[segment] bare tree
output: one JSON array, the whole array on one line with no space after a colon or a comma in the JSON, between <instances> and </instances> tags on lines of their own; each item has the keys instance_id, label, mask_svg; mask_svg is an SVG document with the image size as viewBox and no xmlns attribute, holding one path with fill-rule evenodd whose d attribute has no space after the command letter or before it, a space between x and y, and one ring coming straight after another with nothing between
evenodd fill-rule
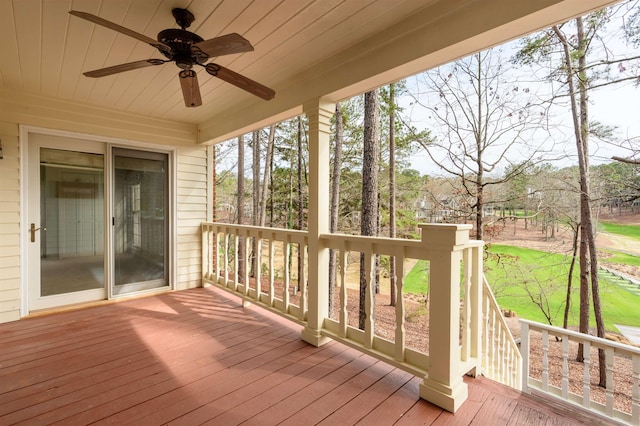
<instances>
[{"instance_id":1,"label":"bare tree","mask_svg":"<svg viewBox=\"0 0 640 426\"><path fill-rule=\"evenodd\" d=\"M476 238L483 239L483 210L487 201L485 195L487 187L505 182L522 173L526 164L542 152L542 139L539 134L544 130L545 111L528 87L524 86L509 75L507 66L498 49L489 49L423 74L428 90L415 95L415 100L428 111L428 119L434 124L433 131L440 136L424 148L431 159L447 174L457 177L467 198L471 200L469 213L475 217ZM501 177L488 178L491 173L496 174L498 166L509 170ZM517 158L517 163L511 160Z\"/></svg>"},{"instance_id":2,"label":"bare tree","mask_svg":"<svg viewBox=\"0 0 640 426\"><path fill-rule=\"evenodd\" d=\"M608 30L615 17L620 16L621 27L628 31L628 39L637 44L637 29L631 25L638 17L636 1L627 1L576 19L524 39L523 46L516 58L519 62L539 67L540 58L546 59L550 66L547 78L551 83L560 81L562 88L553 90L553 102L559 105L562 100L568 100L568 105L560 105L568 109L571 117L579 170L580 204L579 248L580 272L580 332L589 333L590 289L595 314L597 335L603 337L605 332L599 296L598 263L592 213L594 206L590 179L589 154L590 136L600 139L606 138L611 133L600 124L590 118L589 107L589 97L595 89L625 82L638 81L640 70L636 50L627 55L616 54L606 35L615 33ZM599 350L600 374L600 386L606 386L605 353ZM580 362L583 358L583 348L581 344L577 357ZM628 11L635 11L628 20Z\"/></svg>"},{"instance_id":3,"label":"bare tree","mask_svg":"<svg viewBox=\"0 0 640 426\"><path fill-rule=\"evenodd\" d=\"M567 80L578 159L580 174L580 285L580 331L589 334L589 281L591 285L598 337L604 337L605 331L600 302L598 279L598 262L595 244L595 238L591 214L591 202L589 184L589 149L588 138L589 134L588 93L586 67L587 40L585 36L583 20L579 17L575 19L577 46L572 46L564 33L560 31L559 26L553 26L553 31L560 42L564 53L564 66L566 70ZM600 374L600 386L606 386L606 378L605 355L603 350L599 350ZM579 348L578 361L584 360L583 345ZM577 56L577 68L574 72L573 58Z\"/></svg>"}]
</instances>

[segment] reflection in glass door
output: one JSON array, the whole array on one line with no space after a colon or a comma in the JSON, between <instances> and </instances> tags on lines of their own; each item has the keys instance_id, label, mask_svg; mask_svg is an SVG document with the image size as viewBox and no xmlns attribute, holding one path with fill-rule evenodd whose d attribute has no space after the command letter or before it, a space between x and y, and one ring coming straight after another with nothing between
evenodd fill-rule
<instances>
[{"instance_id":1,"label":"reflection in glass door","mask_svg":"<svg viewBox=\"0 0 640 426\"><path fill-rule=\"evenodd\" d=\"M36 241L35 232L40 231L40 297L59 295L95 289L103 289L105 280L104 273L104 158L102 154L76 152L42 147L39 152L40 162L40 223L37 230L35 224L31 228L31 242Z\"/></svg>"},{"instance_id":2,"label":"reflection in glass door","mask_svg":"<svg viewBox=\"0 0 640 426\"><path fill-rule=\"evenodd\" d=\"M113 294L118 295L143 290L168 286L168 243L168 154L113 148L113 168L114 172L113 203L114 279Z\"/></svg>"}]
</instances>

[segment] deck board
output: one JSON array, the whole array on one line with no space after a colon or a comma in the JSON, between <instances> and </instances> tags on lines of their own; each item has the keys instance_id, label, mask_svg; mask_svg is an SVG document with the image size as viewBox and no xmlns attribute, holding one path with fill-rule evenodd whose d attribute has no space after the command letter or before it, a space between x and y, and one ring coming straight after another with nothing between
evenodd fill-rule
<instances>
[{"instance_id":1,"label":"deck board","mask_svg":"<svg viewBox=\"0 0 640 426\"><path fill-rule=\"evenodd\" d=\"M202 288L129 300L35 317L0 325L0 424L125 425L147 425L248 424L253 425L286 424L361 425L380 424L580 424L585 418L573 418L572 413L482 378L464 378L469 386L469 399L454 415L418 398L420 379L336 342L316 348L300 341L301 327L255 307L243 308L238 300L216 289Z\"/></svg>"}]
</instances>

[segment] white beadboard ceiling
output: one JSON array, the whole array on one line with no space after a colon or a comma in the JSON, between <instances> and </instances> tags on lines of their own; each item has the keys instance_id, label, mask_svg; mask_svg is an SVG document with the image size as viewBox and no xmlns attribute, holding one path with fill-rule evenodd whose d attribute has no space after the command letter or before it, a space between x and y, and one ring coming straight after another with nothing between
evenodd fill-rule
<instances>
[{"instance_id":1,"label":"white beadboard ceiling","mask_svg":"<svg viewBox=\"0 0 640 426\"><path fill-rule=\"evenodd\" d=\"M216 58L216 62L276 90L276 100L295 83L302 87L318 84L313 80L327 75L329 68L341 63L349 64L349 59L331 60L366 45L374 55L375 46L405 35L415 26L416 17L431 7L443 16L467 8L472 12L486 5L493 17L507 14L507 9L534 3L543 6L565 5L562 9L566 18L612 0L420 0L0 0L0 87L13 95L23 93L143 116L196 125L210 123L230 110L261 108L264 101L209 75L201 68L197 69L203 103L201 107L185 108L177 75L180 70L172 63L135 70L97 79L84 77L83 72L132 61L163 57L155 48L122 34L70 15L69 10L88 12L155 39L160 30L177 27L171 11L175 7L188 8L197 18L189 29L206 39L233 32L241 34L253 44L255 51ZM368 77L367 70L361 70L351 63L357 76ZM520 31L535 29L541 22L526 24ZM514 36L511 29L500 36L504 39ZM547 16L549 24L563 16ZM402 57L388 67L402 64ZM382 67L374 71L378 74L386 70ZM292 106L282 104L283 110ZM403 35L398 28L406 28ZM478 14L477 20L486 19ZM415 59L408 55L407 62Z\"/></svg>"}]
</instances>

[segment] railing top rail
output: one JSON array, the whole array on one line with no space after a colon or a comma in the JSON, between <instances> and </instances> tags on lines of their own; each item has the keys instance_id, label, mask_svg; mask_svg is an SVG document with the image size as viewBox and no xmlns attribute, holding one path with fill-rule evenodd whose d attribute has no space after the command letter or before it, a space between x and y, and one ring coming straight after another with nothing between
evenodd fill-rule
<instances>
[{"instance_id":1,"label":"railing top rail","mask_svg":"<svg viewBox=\"0 0 640 426\"><path fill-rule=\"evenodd\" d=\"M277 232L275 233L285 232L294 235L306 236L309 232L302 230L296 230L281 228L268 227L264 227L249 225L244 225L221 222L201 222L201 225L207 226L211 226L221 228L231 228L244 230L248 231L263 232Z\"/></svg>"},{"instance_id":2,"label":"railing top rail","mask_svg":"<svg viewBox=\"0 0 640 426\"><path fill-rule=\"evenodd\" d=\"M354 242L358 242L368 244L384 244L398 246L398 245L405 246L422 246L422 240L410 239L405 239L374 236L365 236L349 234L334 233L332 234L321 234L320 239L331 241L341 241L346 240Z\"/></svg>"},{"instance_id":3,"label":"railing top rail","mask_svg":"<svg viewBox=\"0 0 640 426\"><path fill-rule=\"evenodd\" d=\"M520 322L528 325L532 329L548 331L555 335L565 335L579 339L584 341L588 341L600 346L607 346L636 355L640 355L640 348L625 344L594 336L554 326L552 326L523 319L521 319Z\"/></svg>"},{"instance_id":4,"label":"railing top rail","mask_svg":"<svg viewBox=\"0 0 640 426\"><path fill-rule=\"evenodd\" d=\"M482 240L469 240L465 245L465 247L483 247L484 245L484 241Z\"/></svg>"}]
</instances>

